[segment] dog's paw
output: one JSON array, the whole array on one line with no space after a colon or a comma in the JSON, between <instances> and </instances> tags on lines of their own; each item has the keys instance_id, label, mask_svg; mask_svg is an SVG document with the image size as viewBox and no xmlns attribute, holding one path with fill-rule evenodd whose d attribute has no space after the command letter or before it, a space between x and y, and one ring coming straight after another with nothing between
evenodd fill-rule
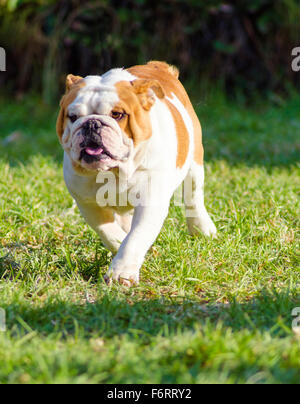
<instances>
[{"instance_id":1,"label":"dog's paw","mask_svg":"<svg viewBox=\"0 0 300 404\"><path fill-rule=\"evenodd\" d=\"M200 219L198 218L189 218L188 220L188 224L189 232L192 236L196 236L200 234L198 233L203 233L205 236L215 238L217 234L217 230L216 227L210 217L208 215Z\"/></svg>"},{"instance_id":2,"label":"dog's paw","mask_svg":"<svg viewBox=\"0 0 300 404\"><path fill-rule=\"evenodd\" d=\"M139 271L138 271L131 269L124 268L116 269L110 268L106 274L105 273L104 279L107 285L111 285L114 281L128 287L139 284Z\"/></svg>"},{"instance_id":3,"label":"dog's paw","mask_svg":"<svg viewBox=\"0 0 300 404\"><path fill-rule=\"evenodd\" d=\"M217 234L217 230L216 227L211 219L210 218L204 223L203 223L202 227L202 231L204 235L210 237L215 238Z\"/></svg>"}]
</instances>

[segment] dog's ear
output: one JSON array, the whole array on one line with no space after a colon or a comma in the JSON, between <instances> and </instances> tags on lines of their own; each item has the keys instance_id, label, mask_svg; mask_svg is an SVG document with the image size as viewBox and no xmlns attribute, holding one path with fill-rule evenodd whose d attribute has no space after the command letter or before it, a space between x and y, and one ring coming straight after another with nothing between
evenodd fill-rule
<instances>
[{"instance_id":1,"label":"dog's ear","mask_svg":"<svg viewBox=\"0 0 300 404\"><path fill-rule=\"evenodd\" d=\"M60 109L57 120L56 126L57 134L61 140L62 134L63 136L66 115L66 111L67 107L76 97L77 92L84 84L83 78L79 76L75 76L71 74L69 74L66 79L66 92L64 96L62 98L60 104ZM74 91L70 90L74 89Z\"/></svg>"},{"instance_id":2,"label":"dog's ear","mask_svg":"<svg viewBox=\"0 0 300 404\"><path fill-rule=\"evenodd\" d=\"M145 110L150 110L152 106L153 106L155 102L155 98L154 94L160 99L164 99L165 95L163 88L157 80L138 79L131 82L131 84L135 92L138 96L142 105Z\"/></svg>"},{"instance_id":3,"label":"dog's ear","mask_svg":"<svg viewBox=\"0 0 300 404\"><path fill-rule=\"evenodd\" d=\"M76 84L83 79L81 76L75 76L71 74L69 74L66 79L66 92L70 91L71 88Z\"/></svg>"},{"instance_id":4,"label":"dog's ear","mask_svg":"<svg viewBox=\"0 0 300 404\"><path fill-rule=\"evenodd\" d=\"M56 123L56 131L59 138L61 140L64 130L64 126L65 112L64 103L65 97L64 95L60 103L60 108L58 116Z\"/></svg>"}]
</instances>

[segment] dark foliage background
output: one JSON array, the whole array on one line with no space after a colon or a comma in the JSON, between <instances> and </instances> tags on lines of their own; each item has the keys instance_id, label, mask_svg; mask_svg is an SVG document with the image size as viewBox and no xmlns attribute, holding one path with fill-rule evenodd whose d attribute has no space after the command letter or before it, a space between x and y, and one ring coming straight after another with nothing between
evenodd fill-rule
<instances>
[{"instance_id":1,"label":"dark foliage background","mask_svg":"<svg viewBox=\"0 0 300 404\"><path fill-rule=\"evenodd\" d=\"M49 101L57 98L67 72L84 75L101 73L112 67L133 65L153 59L165 60L178 66L184 79L196 82L223 83L228 93L234 94L237 89L247 95L259 91L285 91L287 82L300 87L300 75L291 71L291 49L300 45L300 0L209 1L189 0L96 0L92 1L74 0L45 1L41 0L0 0L0 45L7 50L7 72L0 75L0 85L17 95L29 90L42 91L44 99Z\"/></svg>"}]
</instances>

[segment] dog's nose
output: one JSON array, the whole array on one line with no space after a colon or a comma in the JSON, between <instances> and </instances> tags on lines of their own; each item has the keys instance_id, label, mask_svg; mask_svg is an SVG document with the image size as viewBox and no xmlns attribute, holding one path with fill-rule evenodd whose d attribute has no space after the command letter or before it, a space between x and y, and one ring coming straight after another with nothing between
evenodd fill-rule
<instances>
[{"instance_id":1,"label":"dog's nose","mask_svg":"<svg viewBox=\"0 0 300 404\"><path fill-rule=\"evenodd\" d=\"M91 133L96 132L100 129L102 125L101 125L100 121L99 121L95 119L91 119L87 121L86 121L82 127L82 130L86 133Z\"/></svg>"}]
</instances>

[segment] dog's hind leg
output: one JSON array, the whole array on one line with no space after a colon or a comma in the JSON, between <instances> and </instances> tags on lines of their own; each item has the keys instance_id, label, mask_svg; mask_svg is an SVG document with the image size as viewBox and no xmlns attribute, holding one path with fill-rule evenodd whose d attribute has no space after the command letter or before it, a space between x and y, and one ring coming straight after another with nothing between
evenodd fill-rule
<instances>
[{"instance_id":1,"label":"dog's hind leg","mask_svg":"<svg viewBox=\"0 0 300 404\"><path fill-rule=\"evenodd\" d=\"M184 183L184 197L185 201L187 222L189 231L191 235L195 235L199 233L199 231L203 232L206 236L215 236L217 232L216 228L206 209L204 202L204 169L203 165L199 165L195 162L193 162Z\"/></svg>"}]
</instances>

